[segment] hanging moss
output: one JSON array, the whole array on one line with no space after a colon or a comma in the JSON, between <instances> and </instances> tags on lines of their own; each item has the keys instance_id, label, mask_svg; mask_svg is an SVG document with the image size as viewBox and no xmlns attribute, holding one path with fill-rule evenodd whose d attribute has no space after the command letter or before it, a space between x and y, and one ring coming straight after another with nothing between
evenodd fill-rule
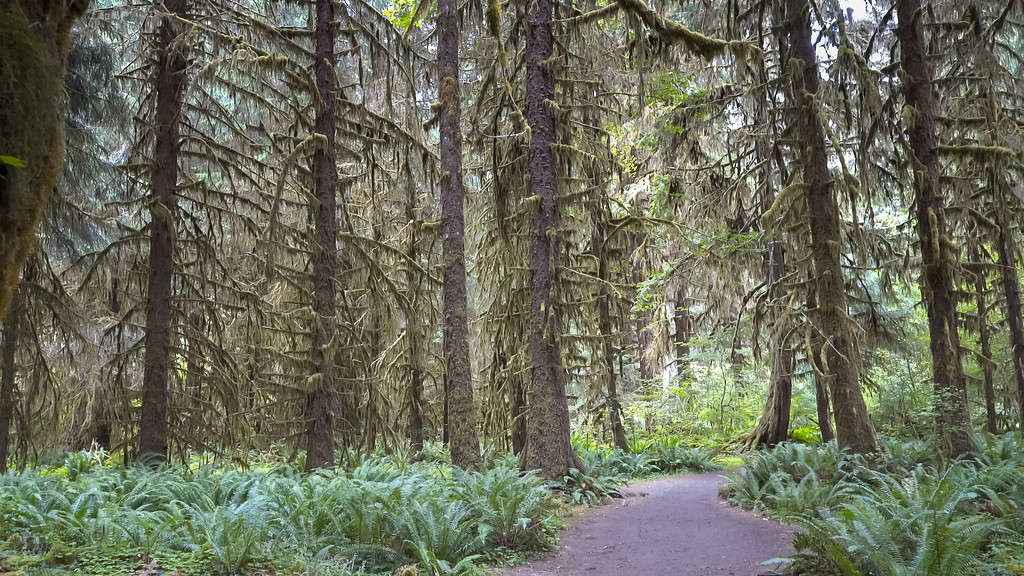
<instances>
[{"instance_id":1,"label":"hanging moss","mask_svg":"<svg viewBox=\"0 0 1024 576\"><path fill-rule=\"evenodd\" d=\"M709 37L694 31L680 24L665 18L654 11L642 0L615 0L623 9L636 15L664 41L670 43L681 43L689 50L703 58L709 60L724 53L730 47L730 43L726 41Z\"/></svg>"},{"instance_id":2,"label":"hanging moss","mask_svg":"<svg viewBox=\"0 0 1024 576\"><path fill-rule=\"evenodd\" d=\"M1016 156L1016 152L1012 149L1006 147L998 146L962 145L941 145L936 147L936 151L941 155L966 157L983 161L1002 157L1007 158L1012 158Z\"/></svg>"}]
</instances>

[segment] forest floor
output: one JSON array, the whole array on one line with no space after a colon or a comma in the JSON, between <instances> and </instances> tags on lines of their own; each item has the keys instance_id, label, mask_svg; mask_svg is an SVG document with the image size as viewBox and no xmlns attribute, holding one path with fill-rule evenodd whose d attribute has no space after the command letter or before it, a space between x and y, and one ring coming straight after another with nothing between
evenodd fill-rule
<instances>
[{"instance_id":1,"label":"forest floor","mask_svg":"<svg viewBox=\"0 0 1024 576\"><path fill-rule=\"evenodd\" d=\"M604 506L587 511L570 520L571 526L561 537L558 548L550 554L522 566L501 569L497 574L503 576L712 576L718 575L751 576L774 573L774 567L761 564L767 560L792 554L792 531L786 526L727 505L717 494L725 480L720 473L703 474L664 478L635 484L627 487L627 496Z\"/></svg>"}]
</instances>

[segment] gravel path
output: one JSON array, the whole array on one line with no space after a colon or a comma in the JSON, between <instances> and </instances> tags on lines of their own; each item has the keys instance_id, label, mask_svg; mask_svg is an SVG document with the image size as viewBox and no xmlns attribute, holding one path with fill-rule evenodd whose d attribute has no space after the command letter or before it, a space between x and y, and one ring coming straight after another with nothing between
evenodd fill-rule
<instances>
[{"instance_id":1,"label":"gravel path","mask_svg":"<svg viewBox=\"0 0 1024 576\"><path fill-rule=\"evenodd\" d=\"M500 576L714 576L718 575L751 576L773 573L773 567L761 565L766 560L792 554L791 539L792 531L786 526L728 506L718 498L718 490L725 480L717 473L667 478L632 485L627 489L631 495L571 519L571 527L561 536L558 548L551 554L526 565L499 571Z\"/></svg>"}]
</instances>

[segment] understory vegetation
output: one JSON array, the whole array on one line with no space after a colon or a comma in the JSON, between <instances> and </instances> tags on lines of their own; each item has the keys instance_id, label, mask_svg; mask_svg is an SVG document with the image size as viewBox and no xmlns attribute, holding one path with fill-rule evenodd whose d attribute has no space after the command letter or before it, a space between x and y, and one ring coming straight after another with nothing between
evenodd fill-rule
<instances>
[{"instance_id":1,"label":"understory vegetation","mask_svg":"<svg viewBox=\"0 0 1024 576\"><path fill-rule=\"evenodd\" d=\"M809 575L878 576L1024 575L1024 445L1018 432L975 439L980 449L973 457L948 460L928 441L879 439L883 449L876 455L862 456L838 450L834 443L812 446L791 442L748 455L744 469L734 472L724 491L732 503L765 513L797 527L794 543L799 555L782 562L791 573Z\"/></svg>"},{"instance_id":2,"label":"understory vegetation","mask_svg":"<svg viewBox=\"0 0 1024 576\"><path fill-rule=\"evenodd\" d=\"M711 450L678 446L636 454L594 445L580 451L589 471L572 470L561 482L547 482L534 473L521 473L514 455L489 457L481 471L466 471L452 466L443 447L431 444L413 461L397 456L342 454L340 467L304 473L300 463L265 464L246 471L232 465L149 466L124 464L100 450L71 453L62 462L0 476L0 573L118 575L176 573L182 576L213 574L393 574L433 576L479 574L483 565L518 563L528 554L551 548L570 504L596 506L611 497L619 497L626 481L655 474L705 470L715 467Z\"/></svg>"},{"instance_id":3,"label":"understory vegetation","mask_svg":"<svg viewBox=\"0 0 1024 576\"><path fill-rule=\"evenodd\" d=\"M1024 298L1024 0L0 0L0 574L246 576L365 574L411 576L469 574L549 548L567 511L623 495L628 479L744 466L727 488L733 502L797 525L800 554L785 567L806 574L901 576L1023 574Z\"/></svg>"}]
</instances>

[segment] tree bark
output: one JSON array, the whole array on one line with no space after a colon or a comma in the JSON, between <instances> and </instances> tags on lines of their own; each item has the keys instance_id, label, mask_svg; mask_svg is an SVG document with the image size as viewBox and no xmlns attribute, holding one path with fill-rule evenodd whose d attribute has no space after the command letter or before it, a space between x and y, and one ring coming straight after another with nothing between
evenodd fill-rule
<instances>
[{"instance_id":1,"label":"tree bark","mask_svg":"<svg viewBox=\"0 0 1024 576\"><path fill-rule=\"evenodd\" d=\"M636 357L640 375L641 385L649 383L655 378L654 371L648 358L648 352L652 344L653 336L648 328L651 323L651 311L647 309L640 309L635 311L633 322L633 328L636 340ZM632 272L629 280L635 285L638 278L642 279L647 277L648 272L645 266L644 258L639 254L646 238L644 233L640 232L629 232Z\"/></svg>"},{"instance_id":2,"label":"tree bark","mask_svg":"<svg viewBox=\"0 0 1024 576\"><path fill-rule=\"evenodd\" d=\"M521 457L521 467L526 470L538 469L546 479L559 480L573 467L583 468L571 447L569 431L569 415L559 347L561 320L558 307L559 223L557 197L557 166L553 148L556 138L553 108L555 104L555 78L548 61L552 57L554 42L552 22L554 0L534 0L527 4L525 58L526 117L530 137L528 158L529 190L533 210L530 220L530 294L529 339L531 363L531 378L528 396L527 441Z\"/></svg>"},{"instance_id":3,"label":"tree bark","mask_svg":"<svg viewBox=\"0 0 1024 576\"><path fill-rule=\"evenodd\" d=\"M1005 200L1001 190L996 190L998 207L995 211L995 221L999 229L997 245L1000 277L1006 301L1006 318L1010 334L1011 356L1018 393L1019 407L1019 416L1022 430L1024 430L1024 319L1022 315L1020 288L1018 276L1014 242L1004 215L1006 209ZM986 407L988 408L988 391L986 387ZM993 185L997 182L993 173Z\"/></svg>"},{"instance_id":4,"label":"tree bark","mask_svg":"<svg viewBox=\"0 0 1024 576\"><path fill-rule=\"evenodd\" d=\"M811 332L808 336L810 348L807 353L807 359L812 369L812 376L815 387L816 407L819 429L823 444L835 440L835 435L832 425L831 405L828 388L822 371L823 367L821 358L822 340L816 329L812 326L808 328ZM813 286L808 286L806 309L811 310L816 309L816 297Z\"/></svg>"},{"instance_id":5,"label":"tree bark","mask_svg":"<svg viewBox=\"0 0 1024 576\"><path fill-rule=\"evenodd\" d=\"M904 119L912 152L911 163L913 169L918 238L922 255L921 292L927 309L932 359L937 432L946 451L953 456L971 452L974 448L967 405L965 380L961 364L959 336L956 321L956 303L953 293L953 264L955 255L947 237L944 204L940 188L940 168L936 148L933 90L921 24L918 19L921 6L920 0L896 0L897 32L902 56L901 61L905 79L903 86L907 107L912 110Z\"/></svg>"},{"instance_id":6,"label":"tree bark","mask_svg":"<svg viewBox=\"0 0 1024 576\"><path fill-rule=\"evenodd\" d=\"M313 173L314 195L317 199L315 211L315 235L313 313L311 359L316 373L312 379L312 387L307 393L305 412L306 424L305 437L307 470L334 465L334 428L339 402L336 385L335 342L336 305L335 280L337 273L337 212L336 119L335 32L333 0L316 0L314 37L315 47L314 75L318 98L315 122L315 132L324 138L313 157Z\"/></svg>"},{"instance_id":7,"label":"tree bark","mask_svg":"<svg viewBox=\"0 0 1024 576\"><path fill-rule=\"evenodd\" d=\"M10 429L14 414L16 375L16 354L19 337L22 312L19 296L16 292L4 323L2 346L0 350L0 361L2 365L0 373L0 474L7 472L8 451L10 440Z\"/></svg>"},{"instance_id":8,"label":"tree bark","mask_svg":"<svg viewBox=\"0 0 1024 576\"><path fill-rule=\"evenodd\" d=\"M464 468L476 467L480 461L469 349L465 254L464 189L462 169L461 98L459 71L459 48L460 36L457 0L438 0L438 44L437 65L440 78L438 92L440 106L439 119L442 184L441 192L444 275L444 351L448 382L449 437L452 463Z\"/></svg>"},{"instance_id":9,"label":"tree bark","mask_svg":"<svg viewBox=\"0 0 1024 576\"><path fill-rule=\"evenodd\" d=\"M791 97L794 103L791 122L796 140L800 143L803 179L810 222L812 258L819 302L815 311L816 328L822 332L827 363L827 378L832 392L839 446L855 452L870 452L876 449L875 433L869 418L859 382L859 353L855 340L853 321L848 315L844 276L840 260L840 252L842 243L839 207L832 185L821 118L815 97L818 93L819 79L815 50L811 33L809 0L785 0L788 21L790 45Z\"/></svg>"},{"instance_id":10,"label":"tree bark","mask_svg":"<svg viewBox=\"0 0 1024 576\"><path fill-rule=\"evenodd\" d=\"M422 451L424 445L422 408L423 402L423 377L419 314L421 279L411 263L420 261L417 246L419 223L416 213L416 185L410 168L408 175L406 206L406 218L409 229L406 250L406 257L410 262L406 264L406 280L408 288L408 304L409 308L406 312L406 334L410 371L410 385L408 391L408 419L407 423L411 449L415 453Z\"/></svg>"},{"instance_id":11,"label":"tree bark","mask_svg":"<svg viewBox=\"0 0 1024 576\"><path fill-rule=\"evenodd\" d=\"M62 89L70 40L69 33L74 22L88 7L88 0L41 2L37 0L0 0L0 79L0 103L0 155L17 158L23 166L0 162L0 322L7 313L23 266L36 246L36 228L51 193L57 183L63 162L65 97Z\"/></svg>"},{"instance_id":12,"label":"tree bark","mask_svg":"<svg viewBox=\"0 0 1024 576\"><path fill-rule=\"evenodd\" d=\"M974 280L974 287L978 319L977 327L981 352L980 362L983 372L983 386L986 409L986 428L989 433L995 434L997 429L993 377L993 368L988 321L988 307L986 302L987 280L984 268L979 267ZM975 244L973 248L973 261L981 263L981 252Z\"/></svg>"},{"instance_id":13,"label":"tree bark","mask_svg":"<svg viewBox=\"0 0 1024 576\"><path fill-rule=\"evenodd\" d=\"M167 0L164 4L167 12L162 18L158 35L156 93L155 139L152 164L150 169L152 190L155 201L151 208L144 370L142 389L142 410L140 426L139 455L164 460L168 457L168 430L171 311L171 285L174 272L174 251L180 119L186 76L187 60L182 40L183 27L177 18L186 18L188 8L187 0Z\"/></svg>"},{"instance_id":14,"label":"tree bark","mask_svg":"<svg viewBox=\"0 0 1024 576\"><path fill-rule=\"evenodd\" d=\"M526 427L527 416L526 395L522 382L518 376L514 376L510 382L511 390L511 412L512 416L511 439L513 454L521 456L526 445L527 437L527 425Z\"/></svg>"},{"instance_id":15,"label":"tree bark","mask_svg":"<svg viewBox=\"0 0 1024 576\"><path fill-rule=\"evenodd\" d=\"M787 341L785 327L777 326L773 328L773 334L769 352L772 367L768 393L759 423L744 441L745 447L752 450L764 446L772 446L787 440L792 400L792 378L794 359L794 353ZM780 304L786 292L781 280L785 275L785 252L781 242L776 239L770 242L768 248L768 282L771 302Z\"/></svg>"},{"instance_id":16,"label":"tree bark","mask_svg":"<svg viewBox=\"0 0 1024 576\"><path fill-rule=\"evenodd\" d=\"M629 450L628 444L621 418L621 406L618 398L613 337L610 309L611 296L605 284L610 281L605 246L605 226L603 214L603 207L595 203L591 210L592 233L591 238L591 252L598 261L598 275L601 285L598 296L598 326L602 344L602 354L607 386L606 391L606 408L614 446L625 451Z\"/></svg>"},{"instance_id":17,"label":"tree bark","mask_svg":"<svg viewBox=\"0 0 1024 576\"><path fill-rule=\"evenodd\" d=\"M688 379L692 378L690 359L691 348L689 342L691 335L691 320L689 311L688 292L686 283L681 283L675 293L675 311L673 319L674 329L674 343L677 372L678 376L683 379Z\"/></svg>"}]
</instances>

